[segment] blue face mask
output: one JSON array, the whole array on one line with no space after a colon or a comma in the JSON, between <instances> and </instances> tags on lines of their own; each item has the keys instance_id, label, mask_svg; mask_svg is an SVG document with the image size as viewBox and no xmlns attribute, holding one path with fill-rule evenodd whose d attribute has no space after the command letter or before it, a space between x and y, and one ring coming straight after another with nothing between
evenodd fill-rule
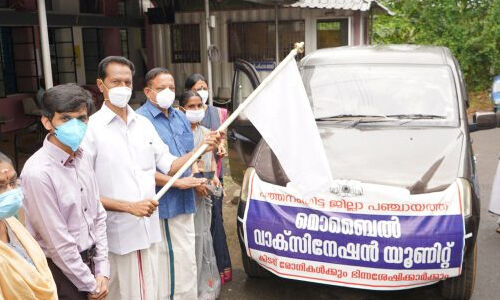
<instances>
[{"instance_id":1,"label":"blue face mask","mask_svg":"<svg viewBox=\"0 0 500 300\"><path fill-rule=\"evenodd\" d=\"M74 151L76 151L80 145L85 135L87 129L87 125L79 119L74 118L56 127L55 131L55 135L58 140L65 145L69 147Z\"/></svg>"},{"instance_id":2,"label":"blue face mask","mask_svg":"<svg viewBox=\"0 0 500 300\"><path fill-rule=\"evenodd\" d=\"M0 219L8 218L15 215L22 206L23 194L21 188L16 188L0 194Z\"/></svg>"}]
</instances>

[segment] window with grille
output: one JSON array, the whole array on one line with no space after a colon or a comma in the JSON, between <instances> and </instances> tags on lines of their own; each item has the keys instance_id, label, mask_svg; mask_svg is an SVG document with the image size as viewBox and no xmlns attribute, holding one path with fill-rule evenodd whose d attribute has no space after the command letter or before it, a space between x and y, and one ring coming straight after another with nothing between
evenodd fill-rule
<instances>
[{"instance_id":1,"label":"window with grille","mask_svg":"<svg viewBox=\"0 0 500 300\"><path fill-rule=\"evenodd\" d=\"M95 84L97 77L97 67L99 62L104 58L103 37L103 33L102 29L98 28L82 28L84 60L85 68L86 84Z\"/></svg>"},{"instance_id":2,"label":"window with grille","mask_svg":"<svg viewBox=\"0 0 500 300\"><path fill-rule=\"evenodd\" d=\"M238 58L250 61L274 61L276 58L276 48L275 23L270 21L264 22L246 22L232 23L228 24L228 29L229 61L233 61ZM279 46L279 51L280 59L284 58L294 46L294 42L304 41L305 35L305 26L304 21L280 21L278 26Z\"/></svg>"},{"instance_id":3,"label":"window with grille","mask_svg":"<svg viewBox=\"0 0 500 300\"><path fill-rule=\"evenodd\" d=\"M50 55L51 57L52 69L54 85L76 82L76 69L73 42L73 32L71 26L66 28L49 28L48 32L49 36Z\"/></svg>"},{"instance_id":4,"label":"window with grille","mask_svg":"<svg viewBox=\"0 0 500 300\"><path fill-rule=\"evenodd\" d=\"M128 33L127 29L120 29L120 41L122 57L123 56L128 58L129 57L128 38Z\"/></svg>"},{"instance_id":5,"label":"window with grille","mask_svg":"<svg viewBox=\"0 0 500 300\"><path fill-rule=\"evenodd\" d=\"M37 91L39 86L39 77L35 46L35 39L33 27L0 27L0 64L1 68L0 91L0 96L17 93L32 93Z\"/></svg>"},{"instance_id":6,"label":"window with grille","mask_svg":"<svg viewBox=\"0 0 500 300\"><path fill-rule=\"evenodd\" d=\"M12 47L11 28L9 27L0 27L0 97L4 97L9 94L16 93L17 91L16 78L14 60L14 55Z\"/></svg>"},{"instance_id":7,"label":"window with grille","mask_svg":"<svg viewBox=\"0 0 500 300\"><path fill-rule=\"evenodd\" d=\"M16 92L24 93L23 92L29 93L36 92L39 87L39 77L35 44L35 33L32 27L11 27L11 42L14 64L16 87Z\"/></svg>"},{"instance_id":8,"label":"window with grille","mask_svg":"<svg viewBox=\"0 0 500 300\"><path fill-rule=\"evenodd\" d=\"M201 62L200 49L200 29L199 24L176 24L170 25L171 33L171 38L172 60L173 63L194 63Z\"/></svg>"},{"instance_id":9,"label":"window with grille","mask_svg":"<svg viewBox=\"0 0 500 300\"><path fill-rule=\"evenodd\" d=\"M297 42L305 42L305 25L304 21L284 21L279 23L278 29L279 35L279 44L280 60L284 59L294 47ZM300 60L304 55L304 53L301 53L296 56ZM273 23L272 29L273 31L275 27Z\"/></svg>"}]
</instances>

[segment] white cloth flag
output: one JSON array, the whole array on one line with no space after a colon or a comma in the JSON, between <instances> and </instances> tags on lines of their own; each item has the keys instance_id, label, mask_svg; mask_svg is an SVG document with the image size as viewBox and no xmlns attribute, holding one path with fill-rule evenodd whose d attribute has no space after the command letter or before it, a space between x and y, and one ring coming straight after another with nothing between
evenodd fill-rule
<instances>
[{"instance_id":1,"label":"white cloth flag","mask_svg":"<svg viewBox=\"0 0 500 300\"><path fill-rule=\"evenodd\" d=\"M490 202L489 211L495 214L500 215L500 163L499 161L494 179L492 185L492 189L490 198Z\"/></svg>"},{"instance_id":2,"label":"white cloth flag","mask_svg":"<svg viewBox=\"0 0 500 300\"><path fill-rule=\"evenodd\" d=\"M247 107L244 112L274 152L290 181L290 185L305 195L313 192L328 191L332 180L330 169L322 142L297 65L294 59L290 59L279 73L270 81Z\"/></svg>"}]
</instances>

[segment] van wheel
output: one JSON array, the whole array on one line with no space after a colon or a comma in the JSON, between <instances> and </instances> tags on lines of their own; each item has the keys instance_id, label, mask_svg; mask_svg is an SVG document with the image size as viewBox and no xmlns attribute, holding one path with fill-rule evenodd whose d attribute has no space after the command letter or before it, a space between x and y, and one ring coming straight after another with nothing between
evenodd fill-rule
<instances>
[{"instance_id":1,"label":"van wheel","mask_svg":"<svg viewBox=\"0 0 500 300\"><path fill-rule=\"evenodd\" d=\"M244 270L248 277L253 278L267 278L271 276L271 273L262 267L248 256L244 249L244 246L239 248L241 248L241 253Z\"/></svg>"},{"instance_id":2,"label":"van wheel","mask_svg":"<svg viewBox=\"0 0 500 300\"><path fill-rule=\"evenodd\" d=\"M443 298L450 300L469 300L473 292L475 280L476 272L476 266L477 248L475 244L473 248L464 259L463 266L462 274L460 276L447 279L441 283L441 294Z\"/></svg>"}]
</instances>

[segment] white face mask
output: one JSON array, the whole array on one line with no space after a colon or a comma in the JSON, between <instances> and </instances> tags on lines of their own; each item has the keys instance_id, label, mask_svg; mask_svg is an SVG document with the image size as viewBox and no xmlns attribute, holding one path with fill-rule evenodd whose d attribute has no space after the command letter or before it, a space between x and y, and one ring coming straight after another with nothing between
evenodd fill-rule
<instances>
[{"instance_id":1,"label":"white face mask","mask_svg":"<svg viewBox=\"0 0 500 300\"><path fill-rule=\"evenodd\" d=\"M156 94L156 102L160 107L164 109L168 109L173 103L175 100L175 93L168 88L166 88Z\"/></svg>"},{"instance_id":2,"label":"white face mask","mask_svg":"<svg viewBox=\"0 0 500 300\"><path fill-rule=\"evenodd\" d=\"M186 116L190 123L198 123L202 121L205 115L205 110L203 109L199 109L201 110L186 110Z\"/></svg>"},{"instance_id":3,"label":"white face mask","mask_svg":"<svg viewBox=\"0 0 500 300\"><path fill-rule=\"evenodd\" d=\"M131 97L132 91L129 87L115 87L108 90L109 98L109 100L114 106L122 108L126 107Z\"/></svg>"},{"instance_id":4,"label":"white face mask","mask_svg":"<svg viewBox=\"0 0 500 300\"><path fill-rule=\"evenodd\" d=\"M205 104L206 104L209 95L208 90L201 90L197 91L197 92L202 99L204 105Z\"/></svg>"}]
</instances>

